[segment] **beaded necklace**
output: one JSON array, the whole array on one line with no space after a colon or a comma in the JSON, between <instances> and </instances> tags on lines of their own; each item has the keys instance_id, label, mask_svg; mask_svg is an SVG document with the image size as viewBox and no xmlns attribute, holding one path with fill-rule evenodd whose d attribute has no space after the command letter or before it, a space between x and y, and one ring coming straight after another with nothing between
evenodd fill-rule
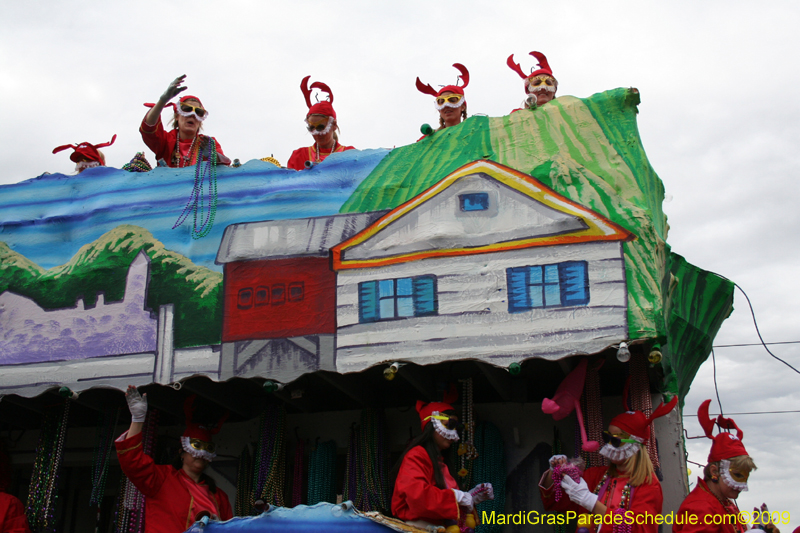
<instances>
[{"instance_id":1,"label":"beaded necklace","mask_svg":"<svg viewBox=\"0 0 800 533\"><path fill-rule=\"evenodd\" d=\"M321 444L312 452L309 460L308 477L308 491L307 499L308 505L314 505L320 502L336 503L335 477L337 449L335 441L330 440Z\"/></svg>"},{"instance_id":2,"label":"beaded necklace","mask_svg":"<svg viewBox=\"0 0 800 533\"><path fill-rule=\"evenodd\" d=\"M457 454L459 458L459 469L458 474L461 479L460 485L467 488L472 486L472 469L473 461L478 458L478 453L474 443L475 435L474 407L473 400L473 386L472 377L461 381L463 385L462 397L463 399L463 428L460 443L457 450Z\"/></svg>"},{"instance_id":3,"label":"beaded necklace","mask_svg":"<svg viewBox=\"0 0 800 533\"><path fill-rule=\"evenodd\" d=\"M318 163L322 161L323 159L321 158L319 146L315 141L314 147L315 151L315 156L314 163ZM334 138L334 143L332 148L328 155L332 154L336 152L337 146L337 142Z\"/></svg>"},{"instance_id":4,"label":"beaded necklace","mask_svg":"<svg viewBox=\"0 0 800 533\"><path fill-rule=\"evenodd\" d=\"M104 410L100 418L96 434L97 444L93 453L92 474L92 490L90 496L90 504L99 506L105 493L105 489L110 458L112 454L114 431L119 414L119 409L114 410L109 408Z\"/></svg>"},{"instance_id":5,"label":"beaded necklace","mask_svg":"<svg viewBox=\"0 0 800 533\"><path fill-rule=\"evenodd\" d=\"M286 462L285 453L285 436L286 414L285 408L281 406L271 405L265 409L260 418L259 440L256 448L253 477L253 491L250 502L252 506L256 500L260 499L267 503L280 507L284 507L285 471Z\"/></svg>"},{"instance_id":6,"label":"beaded necklace","mask_svg":"<svg viewBox=\"0 0 800 533\"><path fill-rule=\"evenodd\" d=\"M193 239L199 239L209 234L213 226L217 207L217 179L216 172L217 160L216 141L210 137L204 137L205 142L201 142L198 148L198 158L195 167L195 178L192 192L184 209L171 229L181 226L188 216L190 211L193 213L193 225L191 233ZM202 223L198 225L198 212L201 220L203 218L204 204L204 196L203 191L206 179L208 180L208 211ZM206 162L204 166L202 163L204 158Z\"/></svg>"},{"instance_id":7,"label":"beaded necklace","mask_svg":"<svg viewBox=\"0 0 800 533\"><path fill-rule=\"evenodd\" d=\"M304 454L304 442L302 439L298 439L295 452L294 469L292 492L292 500L291 504L293 507L302 504L303 472Z\"/></svg>"},{"instance_id":8,"label":"beaded necklace","mask_svg":"<svg viewBox=\"0 0 800 533\"><path fill-rule=\"evenodd\" d=\"M588 439L597 442L602 442L603 423L599 373L597 367L590 367L587 371L585 380L584 391L581 400L587 426L586 430ZM602 466L607 464L604 458L597 452L586 452L582 450L581 431L576 416L575 423L575 450L581 450L580 455L584 460L587 467Z\"/></svg>"},{"instance_id":9,"label":"beaded necklace","mask_svg":"<svg viewBox=\"0 0 800 533\"><path fill-rule=\"evenodd\" d=\"M343 491L344 498L351 500L360 511L379 511L385 513L389 513L387 461L385 430L386 426L383 410L369 409L363 409L361 415L360 427L353 427L347 455L347 465Z\"/></svg>"},{"instance_id":10,"label":"beaded necklace","mask_svg":"<svg viewBox=\"0 0 800 533\"><path fill-rule=\"evenodd\" d=\"M652 398L650 392L649 380L647 372L648 363L643 353L634 353L629 361L630 375L630 409L643 412L647 417L652 413ZM648 437L646 447L656 474L659 480L663 480L657 448L657 442L652 424L648 429L649 435L640 437Z\"/></svg>"},{"instance_id":11,"label":"beaded necklace","mask_svg":"<svg viewBox=\"0 0 800 533\"><path fill-rule=\"evenodd\" d=\"M248 445L245 445L239 457L237 473L237 495L240 495L236 498L235 507L235 516L248 516L252 514L252 507L250 500L252 493L252 474L253 470L252 459Z\"/></svg>"},{"instance_id":12,"label":"beaded necklace","mask_svg":"<svg viewBox=\"0 0 800 533\"><path fill-rule=\"evenodd\" d=\"M49 409L45 416L39 438L29 490L26 513L31 530L40 532L55 531L54 512L58 495L58 483L63 457L63 453L69 410L70 401L66 400L62 408L56 407Z\"/></svg>"},{"instance_id":13,"label":"beaded necklace","mask_svg":"<svg viewBox=\"0 0 800 533\"><path fill-rule=\"evenodd\" d=\"M181 156L180 149L180 136L179 132L176 136L175 148L172 157L172 166L175 167L182 168L188 166L192 158L192 154L198 139L202 137L202 135L195 135L185 156Z\"/></svg>"},{"instance_id":14,"label":"beaded necklace","mask_svg":"<svg viewBox=\"0 0 800 533\"><path fill-rule=\"evenodd\" d=\"M121 483L119 501L117 509L116 528L116 533L143 533L145 526L145 499L143 495L126 476L122 476ZM152 457L155 447L158 425L159 411L155 409L150 409L147 414L142 432L142 442L143 452Z\"/></svg>"},{"instance_id":15,"label":"beaded necklace","mask_svg":"<svg viewBox=\"0 0 800 533\"><path fill-rule=\"evenodd\" d=\"M622 517L615 520L612 530L613 533L631 533L632 526L625 517L625 512L629 507L633 489L629 481L625 485L622 490L619 506L612 513ZM605 494L606 496L604 504L609 508L617 483L617 478L613 478L610 483L608 481L610 473L606 472L595 489L594 493L599 495L601 491L605 488ZM610 486L606 487L607 482Z\"/></svg>"},{"instance_id":16,"label":"beaded necklace","mask_svg":"<svg viewBox=\"0 0 800 533\"><path fill-rule=\"evenodd\" d=\"M476 508L480 517L485 512L490 515L493 510L499 513L505 512L506 480L506 466L505 447L501 432L496 426L488 422L482 422L477 427L475 435L475 445L478 455L473 464L473 483L492 483L495 499L482 502ZM479 526L479 530L484 533L500 533L503 529L503 525L485 523Z\"/></svg>"}]
</instances>

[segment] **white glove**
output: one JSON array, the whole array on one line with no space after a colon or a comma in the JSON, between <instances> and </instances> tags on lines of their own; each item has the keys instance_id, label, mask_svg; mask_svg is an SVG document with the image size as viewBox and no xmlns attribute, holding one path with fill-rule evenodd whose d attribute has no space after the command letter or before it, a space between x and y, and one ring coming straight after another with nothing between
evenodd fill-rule
<instances>
[{"instance_id":1,"label":"white glove","mask_svg":"<svg viewBox=\"0 0 800 533\"><path fill-rule=\"evenodd\" d=\"M477 485L472 489L469 492L472 498L473 504L477 505L487 500L494 500L493 486L489 483L482 483Z\"/></svg>"},{"instance_id":2,"label":"white glove","mask_svg":"<svg viewBox=\"0 0 800 533\"><path fill-rule=\"evenodd\" d=\"M452 489L456 496L457 502L459 506L464 507L468 510L473 510L474 507L472 495L468 492L463 492L456 489Z\"/></svg>"},{"instance_id":3,"label":"white glove","mask_svg":"<svg viewBox=\"0 0 800 533\"><path fill-rule=\"evenodd\" d=\"M165 104L170 100L179 94L187 89L187 87L181 85L187 76L184 74L173 80L165 91L161 96L159 100Z\"/></svg>"},{"instance_id":4,"label":"white glove","mask_svg":"<svg viewBox=\"0 0 800 533\"><path fill-rule=\"evenodd\" d=\"M598 496L589 490L586 481L582 478L577 484L570 476L564 476L561 482L561 486L563 490L569 497L571 501L583 507L591 512L593 510L598 498Z\"/></svg>"},{"instance_id":5,"label":"white glove","mask_svg":"<svg viewBox=\"0 0 800 533\"><path fill-rule=\"evenodd\" d=\"M567 460L567 459L566 455L560 454L556 455L553 455L549 460L549 464L551 468L551 469L555 466L559 464L566 464Z\"/></svg>"},{"instance_id":6,"label":"white glove","mask_svg":"<svg viewBox=\"0 0 800 533\"><path fill-rule=\"evenodd\" d=\"M132 422L144 422L146 417L148 408L146 394L143 397L134 386L129 385L125 395L132 418Z\"/></svg>"}]
</instances>

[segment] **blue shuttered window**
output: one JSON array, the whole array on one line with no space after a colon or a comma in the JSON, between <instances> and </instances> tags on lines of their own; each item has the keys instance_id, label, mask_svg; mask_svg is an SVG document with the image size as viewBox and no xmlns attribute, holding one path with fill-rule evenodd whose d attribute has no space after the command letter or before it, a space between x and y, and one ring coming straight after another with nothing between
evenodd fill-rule
<instances>
[{"instance_id":1,"label":"blue shuttered window","mask_svg":"<svg viewBox=\"0 0 800 533\"><path fill-rule=\"evenodd\" d=\"M429 275L416 277L363 282L359 284L359 322L363 323L405 318L417 316L437 315L436 277Z\"/></svg>"},{"instance_id":2,"label":"blue shuttered window","mask_svg":"<svg viewBox=\"0 0 800 533\"><path fill-rule=\"evenodd\" d=\"M556 264L515 267L507 269L508 307L510 313L521 312L536 308L581 306L589 303L588 264L584 261L571 261Z\"/></svg>"}]
</instances>

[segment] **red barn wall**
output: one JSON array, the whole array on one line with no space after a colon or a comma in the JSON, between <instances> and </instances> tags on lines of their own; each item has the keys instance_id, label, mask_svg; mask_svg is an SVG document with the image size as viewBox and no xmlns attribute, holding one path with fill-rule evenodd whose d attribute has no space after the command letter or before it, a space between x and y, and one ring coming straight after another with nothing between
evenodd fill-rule
<instances>
[{"instance_id":1,"label":"red barn wall","mask_svg":"<svg viewBox=\"0 0 800 533\"><path fill-rule=\"evenodd\" d=\"M335 317L336 279L329 266L329 259L325 257L300 258L248 261L229 263L224 266L223 343L241 340L279 338L318 334L334 334L336 329Z\"/></svg>"}]
</instances>

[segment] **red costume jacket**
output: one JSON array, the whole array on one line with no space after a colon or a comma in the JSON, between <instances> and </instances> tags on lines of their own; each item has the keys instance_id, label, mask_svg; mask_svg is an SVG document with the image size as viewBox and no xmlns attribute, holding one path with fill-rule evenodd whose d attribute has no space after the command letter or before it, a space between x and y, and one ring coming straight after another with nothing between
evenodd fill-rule
<instances>
[{"instance_id":1,"label":"red costume jacket","mask_svg":"<svg viewBox=\"0 0 800 533\"><path fill-rule=\"evenodd\" d=\"M458 520L460 516L459 506L453 489L457 489L457 485L445 464L441 460L438 466L442 471L445 483L448 488L440 489L435 485L433 467L430 457L423 446L416 446L408 452L401 463L392 498L392 513L401 520L423 520L440 526L444 520Z\"/></svg>"},{"instance_id":2,"label":"red costume jacket","mask_svg":"<svg viewBox=\"0 0 800 533\"><path fill-rule=\"evenodd\" d=\"M10 494L4 492L0 492L0 533L30 533L24 506L18 498Z\"/></svg>"},{"instance_id":3,"label":"red costume jacket","mask_svg":"<svg viewBox=\"0 0 800 533\"><path fill-rule=\"evenodd\" d=\"M318 162L315 145L309 147L299 148L292 153L287 164L287 168L298 170L305 170L305 161L310 161L316 163L320 162L327 158L332 153L337 153L354 149L354 146L344 146L337 143L335 151L320 149Z\"/></svg>"},{"instance_id":4,"label":"red costume jacket","mask_svg":"<svg viewBox=\"0 0 800 533\"><path fill-rule=\"evenodd\" d=\"M148 147L154 152L156 160L162 159L171 167L175 167L172 161L172 155L174 151L178 130L174 129L168 132L165 131L160 118L154 126L148 125L143 118L140 128L140 132L143 140ZM186 140L180 142L181 155L185 155L188 151L192 143L192 140ZM224 157L220 157L220 163L225 164L229 164L229 160L225 155L220 145L217 141L216 146L216 151ZM197 154L197 150L194 150L187 166L196 164Z\"/></svg>"},{"instance_id":5,"label":"red costume jacket","mask_svg":"<svg viewBox=\"0 0 800 533\"><path fill-rule=\"evenodd\" d=\"M186 531L195 521L196 515L202 511L208 511L222 520L227 520L233 517L232 508L226 495L219 487L214 495L204 483L195 483L184 472L169 465L156 465L151 457L144 453L141 433L129 438L125 432L115 443L121 468L127 477L145 497L145 533L180 533Z\"/></svg>"},{"instance_id":6,"label":"red costume jacket","mask_svg":"<svg viewBox=\"0 0 800 533\"><path fill-rule=\"evenodd\" d=\"M634 516L647 513L651 516L662 513L663 497L661 487L657 478L653 476L651 483L632 488L632 494L627 509L633 512ZM570 501L568 496L564 493L559 502L555 502L553 486L546 489L540 484L540 491L545 510L550 511L573 511L580 515L589 513L586 509ZM608 477L605 490L601 489L598 501L606 505L610 513L619 506L622 490L629 479L620 477L616 478ZM592 467L584 470L583 477L590 490L594 492L608 469L607 467ZM635 520L631 527L631 533L657 533L658 528L651 517L648 524L636 524ZM602 528L603 532L611 532L611 526L604 524ZM591 527L589 531L596 531L596 526L593 530ZM582 525L579 521L578 528Z\"/></svg>"},{"instance_id":7,"label":"red costume jacket","mask_svg":"<svg viewBox=\"0 0 800 533\"><path fill-rule=\"evenodd\" d=\"M745 526L740 524L734 519L740 510L732 504L727 508L710 492L707 485L703 479L698 478L698 483L683 502L680 507L673 526L673 533L737 533L745 531ZM707 519L710 523L706 524L707 517L718 517ZM691 520L697 522L691 525Z\"/></svg>"}]
</instances>

